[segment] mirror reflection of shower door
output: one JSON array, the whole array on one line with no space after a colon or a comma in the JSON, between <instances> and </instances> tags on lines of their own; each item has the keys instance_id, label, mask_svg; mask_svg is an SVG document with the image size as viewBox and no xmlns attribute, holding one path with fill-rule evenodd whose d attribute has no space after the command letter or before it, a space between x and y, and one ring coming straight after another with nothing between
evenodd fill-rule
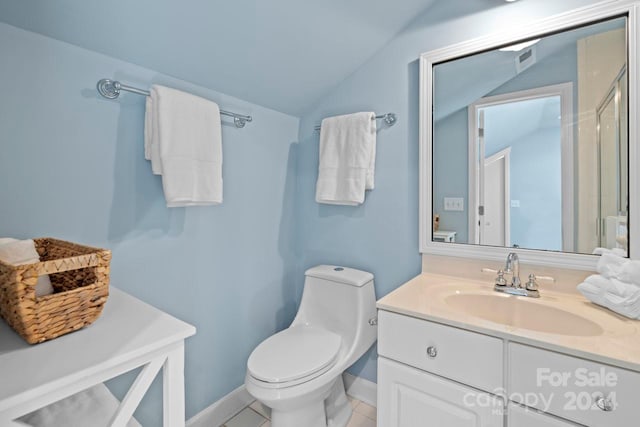
<instances>
[{"instance_id":1,"label":"mirror reflection of shower door","mask_svg":"<svg viewBox=\"0 0 640 427\"><path fill-rule=\"evenodd\" d=\"M626 224L627 206L628 168L626 102L627 93L626 80L626 71L623 69L597 110L598 176L598 208L597 233L599 246L610 248L619 247L626 248Z\"/></svg>"}]
</instances>

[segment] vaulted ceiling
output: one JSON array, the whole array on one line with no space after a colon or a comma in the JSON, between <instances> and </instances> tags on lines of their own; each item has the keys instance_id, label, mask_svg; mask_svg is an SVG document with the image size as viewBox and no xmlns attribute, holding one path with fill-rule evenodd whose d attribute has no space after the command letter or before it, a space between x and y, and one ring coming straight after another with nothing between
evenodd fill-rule
<instances>
[{"instance_id":1,"label":"vaulted ceiling","mask_svg":"<svg viewBox=\"0 0 640 427\"><path fill-rule=\"evenodd\" d=\"M117 0L101 1L59 0L0 0L0 21L133 63L255 103L297 116L314 106L323 95L349 75L392 38L415 17L437 0L324 0L320 1L298 0Z\"/></svg>"}]
</instances>

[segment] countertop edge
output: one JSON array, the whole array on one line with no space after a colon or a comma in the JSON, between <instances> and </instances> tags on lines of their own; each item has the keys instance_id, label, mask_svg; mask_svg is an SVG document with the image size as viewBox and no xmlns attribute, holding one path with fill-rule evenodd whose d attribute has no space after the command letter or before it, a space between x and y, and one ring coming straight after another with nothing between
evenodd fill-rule
<instances>
[{"instance_id":1,"label":"countertop edge","mask_svg":"<svg viewBox=\"0 0 640 427\"><path fill-rule=\"evenodd\" d=\"M376 304L377 309L445 325L502 339L506 341L526 345L601 363L620 368L640 373L640 364L611 357L549 342L544 340L521 336L517 334L517 330L511 332L474 325L466 322L407 309L393 305L384 302L386 296L380 299ZM421 277L422 274L411 279L396 289L397 290Z\"/></svg>"}]
</instances>

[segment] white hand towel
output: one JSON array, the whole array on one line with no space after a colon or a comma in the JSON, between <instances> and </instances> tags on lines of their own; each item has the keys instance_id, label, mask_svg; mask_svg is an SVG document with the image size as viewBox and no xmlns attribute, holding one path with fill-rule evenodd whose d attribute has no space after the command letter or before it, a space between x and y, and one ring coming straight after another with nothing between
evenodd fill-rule
<instances>
[{"instance_id":1,"label":"white hand towel","mask_svg":"<svg viewBox=\"0 0 640 427\"><path fill-rule=\"evenodd\" d=\"M609 291L604 293L603 298L604 306L618 313L631 318L636 319L640 318L640 287L622 282L612 279L612 286Z\"/></svg>"},{"instance_id":2,"label":"white hand towel","mask_svg":"<svg viewBox=\"0 0 640 427\"><path fill-rule=\"evenodd\" d=\"M633 319L640 319L640 287L613 279L608 279L600 275L593 275L586 278L584 282L578 285L578 289L586 298L595 303L605 307L617 313Z\"/></svg>"},{"instance_id":3,"label":"white hand towel","mask_svg":"<svg viewBox=\"0 0 640 427\"><path fill-rule=\"evenodd\" d=\"M617 277L620 281L640 286L640 261L636 260L628 260L620 269L618 273Z\"/></svg>"},{"instance_id":4,"label":"white hand towel","mask_svg":"<svg viewBox=\"0 0 640 427\"><path fill-rule=\"evenodd\" d=\"M146 160L151 160L151 146L154 138L153 131L153 102L151 96L147 96L145 104L144 134L144 152Z\"/></svg>"},{"instance_id":5,"label":"white hand towel","mask_svg":"<svg viewBox=\"0 0 640 427\"><path fill-rule=\"evenodd\" d=\"M604 253L611 253L615 255L617 255L621 257L625 257L627 256L627 252L625 249L617 248L610 249L606 248L598 247L593 250L592 254L597 255L601 255Z\"/></svg>"},{"instance_id":6,"label":"white hand towel","mask_svg":"<svg viewBox=\"0 0 640 427\"><path fill-rule=\"evenodd\" d=\"M147 104L147 111L145 115L145 154L152 162L153 173L162 175L163 187L168 208L173 207L221 204L223 199L222 160L222 147L220 113L218 105L211 101L177 90L153 84Z\"/></svg>"},{"instance_id":7,"label":"white hand towel","mask_svg":"<svg viewBox=\"0 0 640 427\"><path fill-rule=\"evenodd\" d=\"M617 277L623 266L628 260L615 254L611 252L603 252L598 261L596 269L598 273L607 278Z\"/></svg>"},{"instance_id":8,"label":"white hand towel","mask_svg":"<svg viewBox=\"0 0 640 427\"><path fill-rule=\"evenodd\" d=\"M596 268L598 273L607 278L613 279L617 279L623 282L640 286L640 261L636 260L631 260L623 256L623 253L616 249L613 250L598 248L597 252L601 255Z\"/></svg>"},{"instance_id":9,"label":"white hand towel","mask_svg":"<svg viewBox=\"0 0 640 427\"><path fill-rule=\"evenodd\" d=\"M14 265L19 265L30 264L40 262L40 257L36 250L34 240L19 240L8 238L1 238L0 242L5 243L0 245L0 260L6 263ZM35 289L35 296L39 297L51 294L54 292L48 275L43 275L38 277Z\"/></svg>"},{"instance_id":10,"label":"white hand towel","mask_svg":"<svg viewBox=\"0 0 640 427\"><path fill-rule=\"evenodd\" d=\"M160 155L159 125L158 108L158 97L157 86L151 86L150 95L146 98L145 121L145 158L151 162L153 175L162 175L162 167Z\"/></svg>"},{"instance_id":11,"label":"white hand towel","mask_svg":"<svg viewBox=\"0 0 640 427\"><path fill-rule=\"evenodd\" d=\"M327 118L322 121L320 135L319 158L319 169L316 190L316 201L320 203L356 206L364 202L365 190L374 188L375 159L376 147L376 129L375 114L371 112L358 113Z\"/></svg>"}]
</instances>

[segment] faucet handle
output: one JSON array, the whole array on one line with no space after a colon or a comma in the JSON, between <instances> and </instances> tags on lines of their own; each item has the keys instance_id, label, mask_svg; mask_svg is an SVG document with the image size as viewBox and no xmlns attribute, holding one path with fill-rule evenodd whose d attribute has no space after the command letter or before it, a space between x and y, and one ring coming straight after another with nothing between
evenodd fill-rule
<instances>
[{"instance_id":1,"label":"faucet handle","mask_svg":"<svg viewBox=\"0 0 640 427\"><path fill-rule=\"evenodd\" d=\"M526 290L529 291L537 291L538 289L538 285L536 281L536 277L533 273L528 276L528 281L525 286Z\"/></svg>"},{"instance_id":2,"label":"faucet handle","mask_svg":"<svg viewBox=\"0 0 640 427\"><path fill-rule=\"evenodd\" d=\"M496 269L487 268L483 268L482 267L481 272L486 273L493 273L497 275L495 279L495 285L500 286L506 286L507 282L505 278L504 277L505 272L501 269L495 270Z\"/></svg>"},{"instance_id":3,"label":"faucet handle","mask_svg":"<svg viewBox=\"0 0 640 427\"><path fill-rule=\"evenodd\" d=\"M504 271L500 269L500 270L497 271L497 276L495 280L495 285L498 286L506 286L507 284L507 282L505 278L504 277Z\"/></svg>"}]
</instances>

